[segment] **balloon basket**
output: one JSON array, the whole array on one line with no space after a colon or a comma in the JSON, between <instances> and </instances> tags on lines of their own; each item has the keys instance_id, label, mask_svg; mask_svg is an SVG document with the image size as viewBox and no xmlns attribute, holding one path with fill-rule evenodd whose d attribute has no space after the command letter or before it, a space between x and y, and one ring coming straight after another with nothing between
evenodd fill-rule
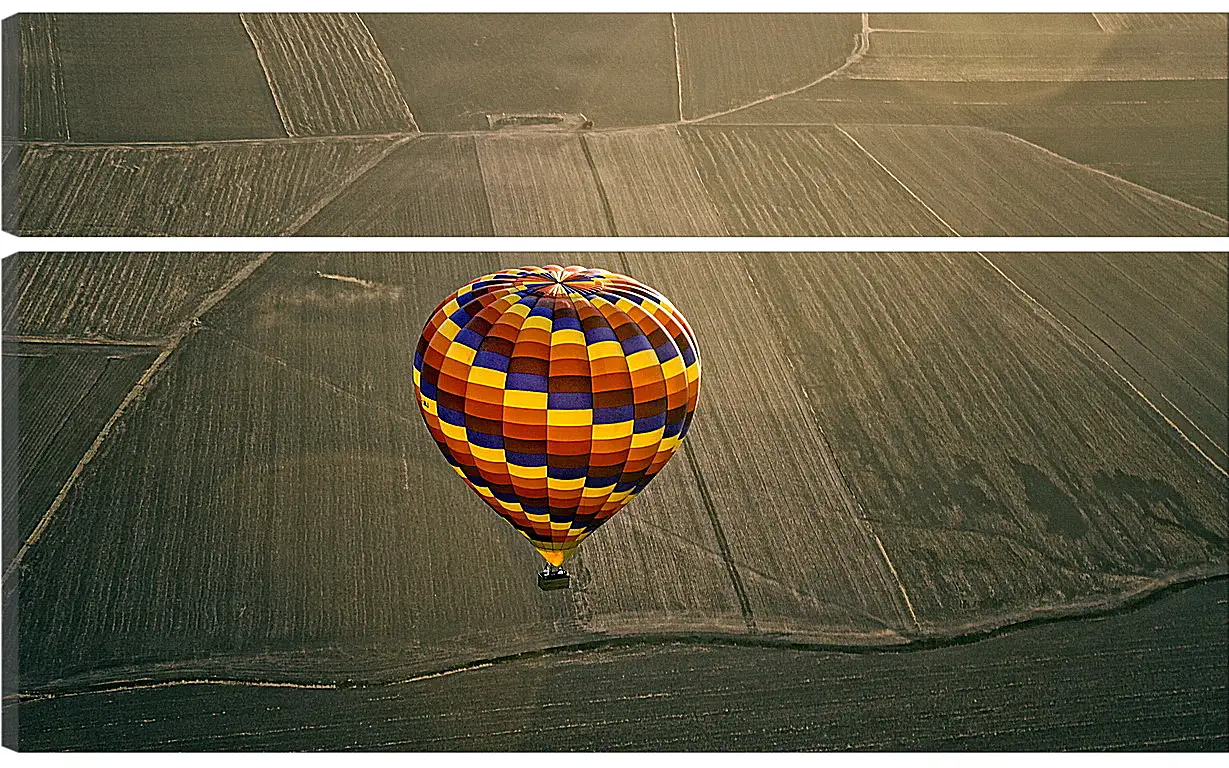
<instances>
[{"instance_id":1,"label":"balloon basket","mask_svg":"<svg viewBox=\"0 0 1229 768\"><path fill-rule=\"evenodd\" d=\"M569 589L570 575L561 567L549 565L538 574L538 588L544 591L550 590Z\"/></svg>"}]
</instances>

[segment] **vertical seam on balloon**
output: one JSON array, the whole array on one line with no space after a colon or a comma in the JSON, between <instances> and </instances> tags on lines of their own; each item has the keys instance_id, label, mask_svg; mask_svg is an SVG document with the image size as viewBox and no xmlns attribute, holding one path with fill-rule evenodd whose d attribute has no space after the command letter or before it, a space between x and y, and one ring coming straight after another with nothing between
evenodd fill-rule
<instances>
[{"instance_id":1,"label":"vertical seam on balloon","mask_svg":"<svg viewBox=\"0 0 1229 768\"><path fill-rule=\"evenodd\" d=\"M529 523L528 514L524 508L524 500L527 496L528 488L524 486L523 479L517 476L509 469L509 481L518 500L518 504L522 507L522 514ZM505 395L504 402L501 402L501 437L505 445L505 457L507 452L507 443L508 437L507 430L506 399L507 385L505 380ZM519 338L525 317L511 312L519 319L511 324L516 332L512 341L513 349L509 355L509 367L515 350L515 346ZM519 299L511 306L515 306L524 298L519 291L515 291ZM515 526L520 531L528 535L522 528ZM532 524L529 528L532 532ZM529 542L533 543L532 537ZM513 464L509 461L509 465Z\"/></svg>"},{"instance_id":2,"label":"vertical seam on balloon","mask_svg":"<svg viewBox=\"0 0 1229 768\"><path fill-rule=\"evenodd\" d=\"M551 335L553 336L558 318L558 305L561 300L565 301L577 316L575 301L569 291L565 290L562 294L561 299L556 299L556 313L552 318ZM567 543L572 534L576 516L583 499L583 485L582 495L571 509L572 518L569 522L569 527L563 534L563 545ZM554 354L556 350L552 337L551 353L548 359L547 385L548 393L548 414L551 409L549 401L550 391L550 381L554 372L556 358ZM593 428L592 415L593 411L592 394L592 387L590 382L590 403L589 448L586 454L586 469L588 466L589 458L592 454L592 440ZM592 373L586 352L584 360L591 383ZM549 456L549 445L551 433L548 416L547 438ZM551 490L549 486L549 467L548 469L548 499L551 495ZM552 538L554 533L552 528Z\"/></svg>"},{"instance_id":3,"label":"vertical seam on balloon","mask_svg":"<svg viewBox=\"0 0 1229 768\"><path fill-rule=\"evenodd\" d=\"M670 332L656 316L654 312L648 311L642 305L640 309L656 327L660 329L665 335L669 344L673 347L678 358L682 361L682 353ZM656 464L661 454L661 444L665 441L664 429L667 423L663 423L663 437L658 443L657 449L646 470L651 469L654 464ZM666 377L663 368L662 373L662 379L663 385L667 385L667 391L665 395L667 400L666 407L667 415L669 411L669 398L668 387L669 381ZM678 444L669 453L667 458L677 451L681 444L681 438ZM659 355L657 355L659 368L663 365ZM664 312L665 308L660 305L656 305ZM657 354L655 346L654 349L655 354ZM649 479L654 476L650 474Z\"/></svg>"},{"instance_id":4,"label":"vertical seam on balloon","mask_svg":"<svg viewBox=\"0 0 1229 768\"><path fill-rule=\"evenodd\" d=\"M610 316L604 309L609 308L610 312L622 316L630 322L631 318L629 317L613 303L604 299L605 306L595 306L599 313L607 323L613 333L615 325ZM618 485L622 483L625 472L625 466L631 451L632 439L630 436L623 451L619 463L623 466L616 481L616 490L611 493L617 492ZM627 365L626 356L620 356L616 358L622 362L623 371L626 375L629 390L634 390L634 383L629 366ZM598 521L599 525L603 523L614 514L606 515ZM633 409L632 428L634 437L634 391L633 394ZM603 504L603 508L609 500L609 495ZM601 515L601 507L597 514ZM619 507L626 505L626 501Z\"/></svg>"}]
</instances>

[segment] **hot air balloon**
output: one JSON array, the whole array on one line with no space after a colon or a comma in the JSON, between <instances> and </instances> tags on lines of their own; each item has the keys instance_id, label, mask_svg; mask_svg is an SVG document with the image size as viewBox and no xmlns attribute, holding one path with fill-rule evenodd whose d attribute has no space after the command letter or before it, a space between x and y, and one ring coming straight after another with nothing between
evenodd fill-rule
<instances>
[{"instance_id":1,"label":"hot air balloon","mask_svg":"<svg viewBox=\"0 0 1229 768\"><path fill-rule=\"evenodd\" d=\"M661 294L632 278L600 269L546 265L504 270L475 279L443 300L425 324L414 359L413 381L420 409L431 435L455 471L495 511L531 542L547 564L538 581L541 588L567 587L569 577L562 567L580 543L642 491L679 447L693 419L699 391L700 363L694 334L682 314Z\"/></svg>"}]
</instances>

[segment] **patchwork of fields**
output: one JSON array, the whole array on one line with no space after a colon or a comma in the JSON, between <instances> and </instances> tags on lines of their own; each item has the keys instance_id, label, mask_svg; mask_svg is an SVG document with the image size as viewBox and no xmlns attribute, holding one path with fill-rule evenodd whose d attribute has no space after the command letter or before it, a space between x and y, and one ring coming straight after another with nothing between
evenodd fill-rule
<instances>
[{"instance_id":1,"label":"patchwork of fields","mask_svg":"<svg viewBox=\"0 0 1229 768\"><path fill-rule=\"evenodd\" d=\"M813 87L721 117L716 121L744 123L849 123L978 125L1011 133L1064 156L1182 200L1222 219L1229 217L1229 149L1227 134L1229 35L1224 14L868 14L868 51L849 67Z\"/></svg>"},{"instance_id":2,"label":"patchwork of fields","mask_svg":"<svg viewBox=\"0 0 1229 768\"><path fill-rule=\"evenodd\" d=\"M153 17L27 14L5 22L11 67L6 89L5 228L18 234L615 235L1224 235L1229 232L1228 34L1224 15L952 14L407 15L199 15L180 25L172 14ZM553 126L488 130L485 116L496 112L588 116L592 130ZM296 151L275 136L316 137L312 153ZM291 195L247 193L267 179ZM374 160L363 148L391 149L397 141L408 145Z\"/></svg>"},{"instance_id":3,"label":"patchwork of fields","mask_svg":"<svg viewBox=\"0 0 1229 768\"><path fill-rule=\"evenodd\" d=\"M921 254L575 254L564 258L629 273L664 291L687 314L705 350L705 395L684 451L639 499L580 549L569 592L539 593L532 580L538 557L455 478L419 422L407 373L421 323L440 296L478 274L540 258L534 254L286 254L260 258L112 255L105 259L28 254L6 263L5 419L21 413L21 451L6 457L6 491L17 476L19 536L6 544L6 624L21 647L16 691L28 697L207 679L327 686L382 685L540 649L650 637L874 647L943 639L1037 616L1080 614L1177 581L1226 573L1225 466L1188 442L1191 425L1223 435L1224 413L1195 413L1183 424L1148 405L1156 393L1183 407L1207 388L1224 390L1224 376L1191 374L1225 350L1186 327L1225 316L1225 256L1174 255L1162 274L1144 274L1141 260L1090 259L1058 277L1041 256ZM77 718L69 698L19 704L35 743L73 743L40 717ZM1139 300L1165 304L1182 285L1199 286L1192 306L1151 321L1128 310ZM1107 333L1090 347L1099 312L1124 325L1137 345ZM154 296L175 296L142 328L134 311ZM105 694L109 706L150 706L139 689ZM1123 298L1109 303L1096 292L1108 280L1118 280ZM22 309L50 303L65 309L53 314ZM652 649L649 663L668 663L669 651ZM754 306L754 323L730 306ZM1194 346L1168 344L1178 331Z\"/></svg>"},{"instance_id":4,"label":"patchwork of fields","mask_svg":"<svg viewBox=\"0 0 1229 768\"><path fill-rule=\"evenodd\" d=\"M306 689L199 683L166 687L134 685L5 704L6 724L20 716L22 748L31 750L88 749L189 751L214 750L592 751L1035 750L1225 751L1229 720L1223 705L1229 679L1226 665L1225 580L1190 588L1120 615L1040 625L978 642L906 653L843 653L757 646L676 642L604 645L501 660L457 672L388 685Z\"/></svg>"}]
</instances>

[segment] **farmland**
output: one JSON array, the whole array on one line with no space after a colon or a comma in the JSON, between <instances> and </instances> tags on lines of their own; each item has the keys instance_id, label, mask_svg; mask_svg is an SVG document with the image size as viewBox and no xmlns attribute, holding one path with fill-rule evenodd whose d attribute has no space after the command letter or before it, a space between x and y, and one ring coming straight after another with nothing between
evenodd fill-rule
<instances>
[{"instance_id":1,"label":"farmland","mask_svg":"<svg viewBox=\"0 0 1229 768\"><path fill-rule=\"evenodd\" d=\"M1120 318L1141 346L1102 342L1149 376L1148 385L1181 401L1186 395L1141 363L1141 347L1178 371L1193 371L1215 346L1176 318L1131 317L1132 305L1041 294L1055 315L1044 314L997 270L1011 255L877 254L549 254L549 260L598 264L639 277L671 297L696 327L706 362L701 412L683 450L640 499L588 541L572 563L573 590L541 594L532 581L537 555L456 479L419 422L407 373L421 322L442 294L477 275L547 254L278 254L232 272L219 260L181 278L185 287L230 278L178 320L178 339L4 585L21 648L18 690L28 695L124 689L17 704L30 743L70 745L92 731L77 705L104 706L125 733L157 700L197 712L199 695L250 694L252 706L285 706L283 714L251 717L239 735L224 721L184 726L172 712L143 737L117 736L118 745L275 744L297 718L323 726L299 745L328 744L351 717L368 718L405 695L422 702L359 741L456 748L506 744L477 706L472 730L431 730L420 717L472 705L469 683L516 686L536 708L583 688L528 686L566 645L589 650L571 660L596 675L629 674L610 702L653 693L652 675L694 675L677 695L728 709L707 676L769 664L760 687L806 658L818 687L851 659L801 650L729 648L742 642L859 648L867 680L917 675L906 696L926 696L931 652L966 660L943 690L964 690L987 674L1051 676L1086 645L1051 627L1055 649L1010 666L979 644L887 655L873 649L947 644L947 639L1036 617L1100 611L1169 583L1225 573L1225 478L1099 358L1066 318L1098 311ZM1102 664L1152 652L1181 689L1159 687L1127 709L1148 726L1091 735L1059 728L1075 715L1038 704L1014 730L994 725L1005 713L986 706L962 737L934 719L912 735L939 744L1143 743L1152 738L1207 745L1225 737L1206 709L1225 667L1217 647L1157 639L1154 623L1139 622L1134 646L1092 622ZM78 306L71 284L115 305L106 285L137 303L164 292L172 257L143 266L140 255L103 261L22 257L4 276L28 297L41 286L63 306ZM1129 276L1163 302L1183 285L1201 285L1187 317L1225 315L1223 263L1185 256L1160 276L1112 256L1080 265L1079 285ZM678 723L677 742L776 745L823 743L809 731L839 704L804 682L792 690L810 701L781 732L765 733L767 710L739 708L730 730ZM94 409L77 384L60 389L17 387L19 412L51 396L45 417ZM199 689L179 682L217 679L326 687L319 690ZM714 667L679 667L670 640L715 646ZM133 314L117 309L93 314L97 336ZM902 735L842 734L847 743L890 746ZM1034 260L1020 259L1020 280L1055 281ZM516 712L520 693L505 703L482 696L493 712ZM437 690L434 673L468 665L450 684ZM1190 716L1157 717L1178 695ZM604 732L609 744L639 744L616 729ZM671 711L651 708L625 717L667 718ZM43 449L72 454L59 434ZM1126 691L1106 676L1108 701ZM488 670L487 660L530 654Z\"/></svg>"},{"instance_id":2,"label":"farmland","mask_svg":"<svg viewBox=\"0 0 1229 768\"><path fill-rule=\"evenodd\" d=\"M18 76L10 78L5 96L6 134L64 140L69 137L63 78L63 67L58 48L59 26L56 16L49 14L28 14L4 19L4 46L9 51L6 68L27 67ZM7 123L11 118L15 124ZM11 110L12 118L7 117Z\"/></svg>"},{"instance_id":3,"label":"farmland","mask_svg":"<svg viewBox=\"0 0 1229 768\"><path fill-rule=\"evenodd\" d=\"M772 236L804 235L809 236L891 234L903 236L948 234L942 225L868 157L833 127L771 127L735 129L717 127L689 128L684 134L706 186L733 234Z\"/></svg>"},{"instance_id":4,"label":"farmland","mask_svg":"<svg viewBox=\"0 0 1229 768\"><path fill-rule=\"evenodd\" d=\"M1224 14L962 14L869 14L869 49L856 63L823 83L715 120L742 123L853 123L977 125L1006 131L1069 158L1180 199L1223 218L1229 217L1229 147L1226 143L1226 64L1229 48Z\"/></svg>"},{"instance_id":5,"label":"farmland","mask_svg":"<svg viewBox=\"0 0 1229 768\"><path fill-rule=\"evenodd\" d=\"M173 254L151 253L125 257L119 254L18 254L3 261L4 283L3 327L5 335L52 338L158 342L166 338L208 294L220 286L249 258L244 254L212 254L189 259ZM140 288L125 292L121 286L136 286Z\"/></svg>"},{"instance_id":6,"label":"farmland","mask_svg":"<svg viewBox=\"0 0 1229 768\"><path fill-rule=\"evenodd\" d=\"M1032 296L1056 314L1145 393L1166 416L1175 421L1212 460L1225 467L1229 442L1229 393L1223 372L1228 366L1225 329L1229 325L1224 298L1228 290L1226 254L1089 254L1028 254L991 256L995 264Z\"/></svg>"},{"instance_id":7,"label":"farmland","mask_svg":"<svg viewBox=\"0 0 1229 768\"><path fill-rule=\"evenodd\" d=\"M580 112L604 126L626 126L670 122L677 119L677 86L670 20L668 14L499 14L363 14L363 19L381 49L420 125L426 131L460 131L485 128L484 113Z\"/></svg>"},{"instance_id":8,"label":"farmland","mask_svg":"<svg viewBox=\"0 0 1229 768\"><path fill-rule=\"evenodd\" d=\"M20 544L28 538L55 498L69 474L112 413L156 354L151 346L67 345L12 342L3 342L5 410L14 409L15 431L4 433L17 444L4 457L4 564L10 564Z\"/></svg>"},{"instance_id":9,"label":"farmland","mask_svg":"<svg viewBox=\"0 0 1229 768\"><path fill-rule=\"evenodd\" d=\"M64 135L31 126L21 137L31 139L71 138L78 141L153 141L276 137L285 135L258 61L237 15L219 14L164 15L154 14L57 14L53 16L56 32L53 49L59 56L66 127ZM24 66L30 79L45 82L41 59Z\"/></svg>"},{"instance_id":10,"label":"farmland","mask_svg":"<svg viewBox=\"0 0 1229 768\"><path fill-rule=\"evenodd\" d=\"M973 643L901 654L845 653L769 647L664 642L562 650L396 685L315 690L239 685L126 686L69 696L6 703L6 715L20 709L22 748L33 750L408 750L570 751L1061 750L1224 751L1229 727L1223 705L1226 687L1225 581L1193 587L1116 616L1036 626Z\"/></svg>"},{"instance_id":11,"label":"farmland","mask_svg":"<svg viewBox=\"0 0 1229 768\"><path fill-rule=\"evenodd\" d=\"M478 157L495 233L499 235L574 236L609 235L611 231L599 189L581 138L573 134L544 133L539 135L520 136L495 134L477 141Z\"/></svg>"},{"instance_id":12,"label":"farmland","mask_svg":"<svg viewBox=\"0 0 1229 768\"><path fill-rule=\"evenodd\" d=\"M697 119L737 107L773 94L805 86L824 74L839 68L856 49L862 28L861 14L674 14L679 61L681 118Z\"/></svg>"},{"instance_id":13,"label":"farmland","mask_svg":"<svg viewBox=\"0 0 1229 768\"><path fill-rule=\"evenodd\" d=\"M251 38L266 75L281 119L289 136L304 136L387 133L417 130L417 126L392 73L370 33L357 14L301 14L251 13L241 15L244 27Z\"/></svg>"},{"instance_id":14,"label":"farmland","mask_svg":"<svg viewBox=\"0 0 1229 768\"><path fill-rule=\"evenodd\" d=\"M624 236L652 236L664 233L679 236L717 236L726 234L720 215L706 189L679 130L671 127L646 131L592 132L582 138L593 160L595 178L608 202L614 222L613 234ZM652 177L659 179L657 183L646 185L643 180Z\"/></svg>"},{"instance_id":15,"label":"farmland","mask_svg":"<svg viewBox=\"0 0 1229 768\"><path fill-rule=\"evenodd\" d=\"M234 15L66 16L17 16L4 27L11 63L5 86L8 165L5 227L24 234L607 235L909 235L920 234L1223 235L1229 230L1226 29L1224 15L1006 14L587 14L404 14ZM555 115L561 125L488 129L488 114ZM245 192L267 179L291 195L220 194L226 181ZM318 153L299 154L275 136L316 137ZM136 176L124 154L140 151L139 165L157 167L159 176ZM892 147L863 158L850 136ZM382 158L355 149L409 142ZM1024 140L973 132L968 127L990 128ZM973 199L986 210L956 216ZM1211 214L1209 218L1175 205L1174 199ZM952 229L922 210L923 199ZM995 188L1011 190L999 206Z\"/></svg>"},{"instance_id":16,"label":"farmland","mask_svg":"<svg viewBox=\"0 0 1229 768\"><path fill-rule=\"evenodd\" d=\"M1089 170L1005 133L976 128L945 126L849 126L849 134L866 152L888 166L904 186L916 192L952 230L964 234L993 235L1177 235L1224 235L1226 221L1198 209ZM1049 183L1023 186L1015 180L1043 174ZM962 173L953 179L951 167L961 167ZM945 191L940 197L930 191L939 188Z\"/></svg>"},{"instance_id":17,"label":"farmland","mask_svg":"<svg viewBox=\"0 0 1229 768\"><path fill-rule=\"evenodd\" d=\"M215 143L169 147L106 145L66 147L51 144L23 146L10 182L16 187L6 195L5 225L9 231L22 235L204 235L277 234L292 226L319 201L335 193L335 188L376 161L396 144L392 139L366 138L243 143Z\"/></svg>"},{"instance_id":18,"label":"farmland","mask_svg":"<svg viewBox=\"0 0 1229 768\"><path fill-rule=\"evenodd\" d=\"M302 235L445 236L488 236L493 234L490 212L473 136L451 136L423 135L401 145L390 152L384 160L353 180L295 232Z\"/></svg>"}]
</instances>

